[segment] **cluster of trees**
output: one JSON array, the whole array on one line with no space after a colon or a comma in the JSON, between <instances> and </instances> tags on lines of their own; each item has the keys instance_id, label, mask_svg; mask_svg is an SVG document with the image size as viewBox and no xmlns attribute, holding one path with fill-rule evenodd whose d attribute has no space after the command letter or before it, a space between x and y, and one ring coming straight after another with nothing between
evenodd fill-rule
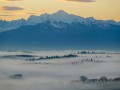
<instances>
[{"instance_id":1,"label":"cluster of trees","mask_svg":"<svg viewBox=\"0 0 120 90\"><path fill-rule=\"evenodd\" d=\"M108 79L107 77L103 76L98 79L96 78L92 79L88 79L86 76L81 76L80 79L81 82L88 82L86 83L93 82L102 82L115 81L120 81L120 77L114 78L113 79L111 78Z\"/></svg>"},{"instance_id":2,"label":"cluster of trees","mask_svg":"<svg viewBox=\"0 0 120 90\"><path fill-rule=\"evenodd\" d=\"M92 58L90 59L85 59L80 62L103 62L99 60L100 61L97 60L93 60Z\"/></svg>"},{"instance_id":3,"label":"cluster of trees","mask_svg":"<svg viewBox=\"0 0 120 90\"><path fill-rule=\"evenodd\" d=\"M35 57L32 55L26 55L22 54L24 55L15 55L18 57Z\"/></svg>"},{"instance_id":4,"label":"cluster of trees","mask_svg":"<svg viewBox=\"0 0 120 90\"><path fill-rule=\"evenodd\" d=\"M13 74L15 75L10 75L9 78L12 79L23 79L23 75L21 74Z\"/></svg>"},{"instance_id":5,"label":"cluster of trees","mask_svg":"<svg viewBox=\"0 0 120 90\"><path fill-rule=\"evenodd\" d=\"M95 52L83 51L79 52L77 53L79 54L95 54Z\"/></svg>"},{"instance_id":6,"label":"cluster of trees","mask_svg":"<svg viewBox=\"0 0 120 90\"><path fill-rule=\"evenodd\" d=\"M42 57L35 59L37 58L31 58L26 60L33 61L37 60L50 59L56 59L65 58L78 57L78 55L72 54L67 54L69 55L59 56L58 55L52 56L48 56Z\"/></svg>"},{"instance_id":7,"label":"cluster of trees","mask_svg":"<svg viewBox=\"0 0 120 90\"><path fill-rule=\"evenodd\" d=\"M1 57L4 58L8 58L21 57L26 58L31 57L35 57L32 55L26 55L22 54L20 55L6 55Z\"/></svg>"}]
</instances>

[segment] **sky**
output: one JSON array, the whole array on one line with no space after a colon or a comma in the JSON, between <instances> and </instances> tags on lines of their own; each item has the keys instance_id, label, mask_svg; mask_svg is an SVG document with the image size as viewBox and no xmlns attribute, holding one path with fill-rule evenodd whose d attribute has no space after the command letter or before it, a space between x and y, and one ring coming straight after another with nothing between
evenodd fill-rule
<instances>
[{"instance_id":1,"label":"sky","mask_svg":"<svg viewBox=\"0 0 120 90\"><path fill-rule=\"evenodd\" d=\"M50 13L50 14L58 11L59 10L63 10L71 14L73 14L84 17L93 17L97 19L107 20L111 20L111 19L116 21L120 21L120 0L0 0L0 19L9 21L12 20L23 18L26 19L31 15L40 15L44 13Z\"/></svg>"}]
</instances>

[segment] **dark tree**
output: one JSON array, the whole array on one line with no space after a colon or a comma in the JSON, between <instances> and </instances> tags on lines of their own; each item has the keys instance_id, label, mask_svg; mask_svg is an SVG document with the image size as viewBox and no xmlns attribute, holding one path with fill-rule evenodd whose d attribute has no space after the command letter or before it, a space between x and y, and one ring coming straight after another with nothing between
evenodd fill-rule
<instances>
[{"instance_id":1,"label":"dark tree","mask_svg":"<svg viewBox=\"0 0 120 90\"><path fill-rule=\"evenodd\" d=\"M80 81L84 82L88 80L89 79L85 76L81 76L80 79Z\"/></svg>"}]
</instances>

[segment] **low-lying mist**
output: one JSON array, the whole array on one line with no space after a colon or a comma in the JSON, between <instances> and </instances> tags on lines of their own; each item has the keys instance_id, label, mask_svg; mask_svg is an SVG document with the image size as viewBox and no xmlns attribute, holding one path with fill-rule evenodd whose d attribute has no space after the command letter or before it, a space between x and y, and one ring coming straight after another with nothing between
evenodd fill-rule
<instances>
[{"instance_id":1,"label":"low-lying mist","mask_svg":"<svg viewBox=\"0 0 120 90\"><path fill-rule=\"evenodd\" d=\"M109 82L105 82L97 83L99 82L93 83L88 83L80 82L80 76L84 75L88 77L89 78L99 78L103 76L105 76L108 78L113 78L120 77L120 69L119 71L120 65L120 54L107 53L101 54L103 53L97 54L79 54L78 51L47 51L35 52L35 51L30 53L26 52L20 52L22 51L16 52L14 52L0 51L0 90L120 90L120 81ZM67 54L74 54L79 56L77 57L67 58L44 60L30 61L26 61L27 57L20 57L10 58L6 57L2 58L1 57L8 55L6 56L13 55L31 55L40 57L43 56L49 56L58 55L60 56L65 55ZM15 75L16 74L21 74L23 78L19 79L15 78L10 78L11 75ZM96 62L99 61L101 62ZM91 60L92 58L92 62Z\"/></svg>"}]
</instances>

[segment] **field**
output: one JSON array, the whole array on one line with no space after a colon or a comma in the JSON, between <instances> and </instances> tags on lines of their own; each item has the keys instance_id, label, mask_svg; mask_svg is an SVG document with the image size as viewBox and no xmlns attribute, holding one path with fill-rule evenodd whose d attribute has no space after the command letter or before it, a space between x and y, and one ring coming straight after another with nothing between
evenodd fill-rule
<instances>
[{"instance_id":1,"label":"field","mask_svg":"<svg viewBox=\"0 0 120 90\"><path fill-rule=\"evenodd\" d=\"M120 80L114 80L115 78L119 78L120 76L120 54L119 52L107 51L99 51L101 50L91 51L71 50L65 50L61 51L0 51L0 90L120 90ZM108 80L104 81L98 80L95 82L87 82L91 80L88 80L84 82L83 83L80 79L81 76L85 76L89 79L98 79L102 77L103 76L107 77ZM13 76L12 78L10 77Z\"/></svg>"}]
</instances>

